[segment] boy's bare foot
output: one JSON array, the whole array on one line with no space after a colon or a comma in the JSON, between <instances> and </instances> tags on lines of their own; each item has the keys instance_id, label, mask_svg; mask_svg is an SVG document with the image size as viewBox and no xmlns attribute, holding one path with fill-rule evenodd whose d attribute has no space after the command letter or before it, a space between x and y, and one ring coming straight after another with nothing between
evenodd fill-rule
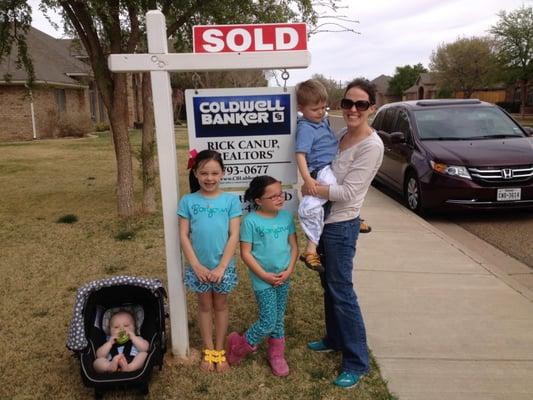
<instances>
[{"instance_id":1,"label":"boy's bare foot","mask_svg":"<svg viewBox=\"0 0 533 400\"><path fill-rule=\"evenodd\" d=\"M119 360L120 358L118 354L117 356L113 357L113 358L109 364L107 370L107 372L111 372L109 373L115 372L118 370L119 366Z\"/></svg>"},{"instance_id":2,"label":"boy's bare foot","mask_svg":"<svg viewBox=\"0 0 533 400\"><path fill-rule=\"evenodd\" d=\"M118 365L121 371L128 371L128 363L124 355L122 354L121 354L116 357L120 358L118 360Z\"/></svg>"},{"instance_id":3,"label":"boy's bare foot","mask_svg":"<svg viewBox=\"0 0 533 400\"><path fill-rule=\"evenodd\" d=\"M363 220L361 220L360 225L360 233L367 233L371 232L371 226L370 226Z\"/></svg>"}]
</instances>

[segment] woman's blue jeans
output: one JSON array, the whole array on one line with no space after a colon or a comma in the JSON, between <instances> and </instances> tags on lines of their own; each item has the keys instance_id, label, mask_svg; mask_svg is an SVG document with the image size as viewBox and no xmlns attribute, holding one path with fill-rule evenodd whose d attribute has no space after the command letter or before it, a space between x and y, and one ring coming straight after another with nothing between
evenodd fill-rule
<instances>
[{"instance_id":1,"label":"woman's blue jeans","mask_svg":"<svg viewBox=\"0 0 533 400\"><path fill-rule=\"evenodd\" d=\"M367 346L365 326L353 285L353 263L359 231L360 219L358 217L352 220L326 224L320 239L318 249L325 271L320 274L322 286L324 290L324 299L326 334L323 339L326 345L334 349L342 351L342 370L360 375L367 373L369 369L369 359Z\"/></svg>"}]
</instances>

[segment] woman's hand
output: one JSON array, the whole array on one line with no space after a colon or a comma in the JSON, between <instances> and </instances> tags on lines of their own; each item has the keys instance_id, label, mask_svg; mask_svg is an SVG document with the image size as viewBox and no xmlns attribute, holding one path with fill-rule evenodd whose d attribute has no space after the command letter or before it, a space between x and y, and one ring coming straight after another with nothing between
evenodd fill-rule
<instances>
[{"instance_id":1,"label":"woman's hand","mask_svg":"<svg viewBox=\"0 0 533 400\"><path fill-rule=\"evenodd\" d=\"M207 268L200 264L192 267L194 272L200 281L200 282L205 283L211 282L211 271Z\"/></svg>"}]
</instances>

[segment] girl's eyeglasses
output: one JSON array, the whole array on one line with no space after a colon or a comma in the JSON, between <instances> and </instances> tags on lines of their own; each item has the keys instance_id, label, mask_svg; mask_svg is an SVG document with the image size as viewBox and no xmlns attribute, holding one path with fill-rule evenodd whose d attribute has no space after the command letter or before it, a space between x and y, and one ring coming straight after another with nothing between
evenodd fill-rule
<instances>
[{"instance_id":1,"label":"girl's eyeglasses","mask_svg":"<svg viewBox=\"0 0 533 400\"><path fill-rule=\"evenodd\" d=\"M357 111L367 111L371 104L369 101L363 100L352 101L352 100L345 98L343 98L340 103L340 107L343 109L348 110L352 109L353 106L355 106Z\"/></svg>"},{"instance_id":2,"label":"girl's eyeglasses","mask_svg":"<svg viewBox=\"0 0 533 400\"><path fill-rule=\"evenodd\" d=\"M285 192L282 192L275 194L268 197L263 197L264 200L273 200L279 198L284 198L285 196Z\"/></svg>"}]
</instances>

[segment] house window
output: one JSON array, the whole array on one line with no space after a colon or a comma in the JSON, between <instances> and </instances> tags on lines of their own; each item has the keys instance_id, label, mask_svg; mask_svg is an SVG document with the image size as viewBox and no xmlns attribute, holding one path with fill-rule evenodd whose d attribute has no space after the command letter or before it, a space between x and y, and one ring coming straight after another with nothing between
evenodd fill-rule
<instances>
[{"instance_id":1,"label":"house window","mask_svg":"<svg viewBox=\"0 0 533 400\"><path fill-rule=\"evenodd\" d=\"M56 89L55 92L56 102L59 116L66 112L66 93L65 89Z\"/></svg>"}]
</instances>

